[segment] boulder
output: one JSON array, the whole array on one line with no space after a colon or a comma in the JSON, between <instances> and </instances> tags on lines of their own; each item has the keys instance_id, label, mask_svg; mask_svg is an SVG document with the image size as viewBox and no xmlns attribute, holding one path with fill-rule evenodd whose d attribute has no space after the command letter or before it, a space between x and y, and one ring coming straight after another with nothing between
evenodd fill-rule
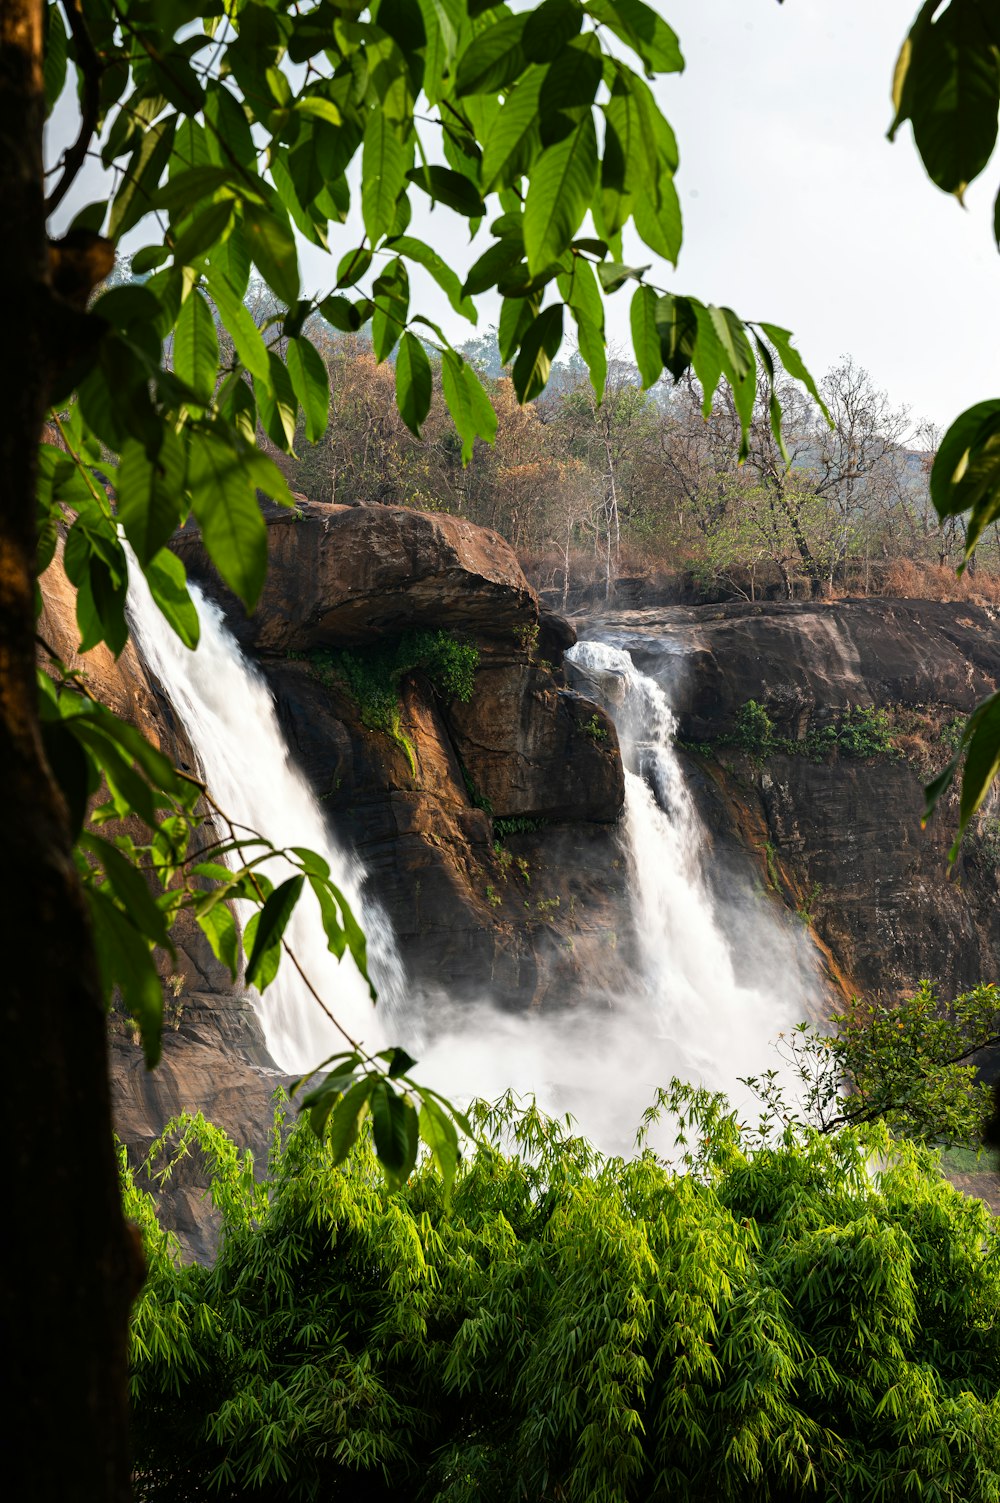
<instances>
[{"instance_id":1,"label":"boulder","mask_svg":"<svg viewBox=\"0 0 1000 1503\"><path fill-rule=\"evenodd\" d=\"M414 626L441 627L469 636L513 639L516 629L531 629L538 620L537 596L528 584L511 548L499 535L457 517L394 506L359 508L304 501L295 511L267 509L269 564L267 578L257 609L250 617L213 574L196 528L185 528L172 544L189 569L222 604L241 642L262 654L301 651L324 644L361 643Z\"/></svg>"}]
</instances>

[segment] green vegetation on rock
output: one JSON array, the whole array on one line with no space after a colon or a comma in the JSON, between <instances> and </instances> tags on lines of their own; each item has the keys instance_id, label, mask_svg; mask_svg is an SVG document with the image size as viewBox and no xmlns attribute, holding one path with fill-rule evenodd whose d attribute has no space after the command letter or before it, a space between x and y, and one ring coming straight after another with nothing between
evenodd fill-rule
<instances>
[{"instance_id":1,"label":"green vegetation on rock","mask_svg":"<svg viewBox=\"0 0 1000 1503\"><path fill-rule=\"evenodd\" d=\"M413 775L417 770L414 748L401 726L402 706L399 693L401 681L409 672L423 672L441 697L466 702L472 697L480 654L474 644L457 639L451 632L410 629L395 637L367 646L336 651L321 649L313 653L310 660L321 677L336 677L346 685L359 707L363 724L371 730L382 732L403 749Z\"/></svg>"}]
</instances>

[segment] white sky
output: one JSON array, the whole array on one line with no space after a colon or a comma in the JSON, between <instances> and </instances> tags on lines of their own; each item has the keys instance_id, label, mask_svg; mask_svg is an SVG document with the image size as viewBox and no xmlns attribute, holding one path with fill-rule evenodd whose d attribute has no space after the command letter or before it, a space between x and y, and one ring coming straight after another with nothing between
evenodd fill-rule
<instances>
[{"instance_id":1,"label":"white sky","mask_svg":"<svg viewBox=\"0 0 1000 1503\"><path fill-rule=\"evenodd\" d=\"M947 424L965 405L996 394L993 351L1000 345L1000 263L991 234L992 199L1000 176L1000 160L969 193L967 211L928 183L906 127L893 146L884 139L890 116L889 89L896 52L918 6L915 0L728 0L653 0L680 36L688 70L656 85L660 103L680 139L681 167L677 182L685 219L685 239L677 271L660 267L657 282L792 329L807 363L817 375L850 352L912 417ZM430 241L461 272L481 250L466 247L453 215L416 210L412 230ZM477 332L452 313L434 285L417 273L415 308L439 320L450 338L459 341ZM330 260L312 247L302 246L303 288L328 291L334 282ZM609 338L628 343L628 287L609 302ZM88 175L60 222L100 191L97 174ZM357 241L359 220L353 220L330 238L335 256ZM73 133L72 112L61 108L53 124L50 146ZM496 318L497 304L483 300L479 329ZM135 249L150 238L140 232L126 248Z\"/></svg>"}]
</instances>

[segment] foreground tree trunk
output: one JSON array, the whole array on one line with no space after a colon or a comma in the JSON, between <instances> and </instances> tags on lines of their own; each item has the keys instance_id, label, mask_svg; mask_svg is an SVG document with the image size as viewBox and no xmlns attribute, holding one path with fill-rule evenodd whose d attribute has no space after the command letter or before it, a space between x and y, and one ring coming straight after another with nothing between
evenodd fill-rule
<instances>
[{"instance_id":1,"label":"foreground tree trunk","mask_svg":"<svg viewBox=\"0 0 1000 1503\"><path fill-rule=\"evenodd\" d=\"M4 290L5 343L0 378L0 753L4 796L4 901L0 907L4 969L2 1019L6 1076L5 1266L0 1295L0 1342L6 1373L4 1476L16 1495L40 1503L117 1503L130 1497L126 1402L127 1321L138 1261L121 1213L112 1141L103 1007L82 893L75 877L65 807L44 760L34 682L35 496L36 452L64 326L81 317L54 296L49 283L43 188L42 0L0 0L0 197L5 213L0 245L0 285Z\"/></svg>"}]
</instances>

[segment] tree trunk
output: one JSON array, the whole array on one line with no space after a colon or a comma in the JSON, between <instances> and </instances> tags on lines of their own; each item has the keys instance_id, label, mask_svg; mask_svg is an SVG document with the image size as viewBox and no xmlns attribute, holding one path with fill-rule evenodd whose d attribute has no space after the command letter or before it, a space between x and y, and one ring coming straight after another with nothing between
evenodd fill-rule
<instances>
[{"instance_id":1,"label":"tree trunk","mask_svg":"<svg viewBox=\"0 0 1000 1503\"><path fill-rule=\"evenodd\" d=\"M104 1014L82 891L75 875L65 808L42 753L34 674L35 502L37 450L60 336L61 309L49 286L43 191L42 0L0 0L0 199L5 211L0 247L0 282L5 292L5 350L0 387L0 743L4 784L4 898L0 921L5 971L2 1008L5 1049L7 1130L5 1269L0 1296L0 1342L6 1369L4 1476L17 1495L41 1503L118 1503L130 1496L127 1432L127 1320L140 1262L122 1217L112 1139Z\"/></svg>"}]
</instances>

